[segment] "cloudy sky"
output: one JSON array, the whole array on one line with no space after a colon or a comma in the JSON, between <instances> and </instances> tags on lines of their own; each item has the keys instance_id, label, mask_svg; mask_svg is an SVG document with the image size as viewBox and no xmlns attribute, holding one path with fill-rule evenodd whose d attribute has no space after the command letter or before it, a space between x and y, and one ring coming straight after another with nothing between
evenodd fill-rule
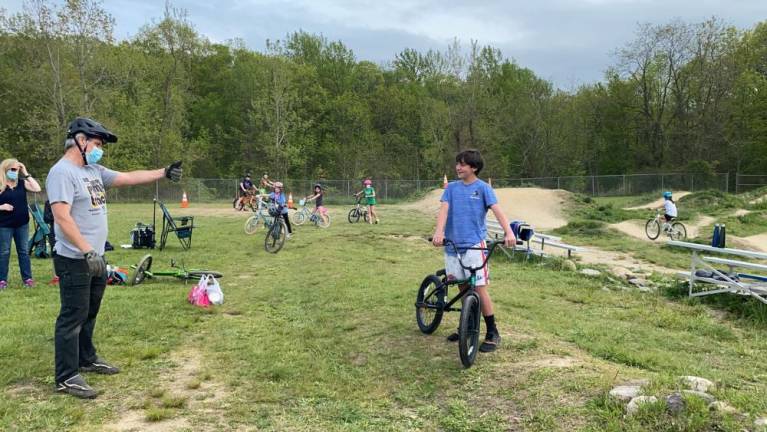
<instances>
[{"instance_id":1,"label":"cloudy sky","mask_svg":"<svg viewBox=\"0 0 767 432\"><path fill-rule=\"evenodd\" d=\"M632 39L638 23L666 23L676 18L689 22L699 22L715 16L741 29L751 28L759 21L767 20L767 0L507 0L462 1L446 0L264 0L173 0L173 6L185 9L197 30L215 42L241 37L251 49L263 50L267 39L283 39L287 33L301 29L311 33L320 33L332 40L340 40L354 51L358 59L382 63L389 61L404 48L444 50L455 37L466 46L472 39L499 48L505 55L564 89L571 89L580 84L601 80L605 69L614 62L611 52ZM105 0L103 5L116 19L118 38L130 38L143 25L160 18L163 12L163 2L159 0ZM22 0L1 0L0 6L12 13L21 10Z\"/></svg>"}]
</instances>

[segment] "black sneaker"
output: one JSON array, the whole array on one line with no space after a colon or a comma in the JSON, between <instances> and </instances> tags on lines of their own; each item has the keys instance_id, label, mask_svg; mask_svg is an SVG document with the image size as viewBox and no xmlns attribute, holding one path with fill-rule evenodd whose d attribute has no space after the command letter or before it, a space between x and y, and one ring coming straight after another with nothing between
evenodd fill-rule
<instances>
[{"instance_id":1,"label":"black sneaker","mask_svg":"<svg viewBox=\"0 0 767 432\"><path fill-rule=\"evenodd\" d=\"M116 374L120 372L119 368L109 364L101 358L97 358L96 361L88 365L82 366L80 367L80 371L87 372L92 372L96 373L109 375Z\"/></svg>"},{"instance_id":2,"label":"black sneaker","mask_svg":"<svg viewBox=\"0 0 767 432\"><path fill-rule=\"evenodd\" d=\"M458 342L460 339L459 333L455 332L446 337L447 341L452 342Z\"/></svg>"},{"instance_id":3,"label":"black sneaker","mask_svg":"<svg viewBox=\"0 0 767 432\"><path fill-rule=\"evenodd\" d=\"M94 389L89 386L81 376L78 374L56 385L56 391L69 394L79 398L88 399L94 399L98 394Z\"/></svg>"},{"instance_id":4,"label":"black sneaker","mask_svg":"<svg viewBox=\"0 0 767 432\"><path fill-rule=\"evenodd\" d=\"M486 353L495 351L500 343L501 339L499 333L495 332L488 332L485 339L480 346L479 350Z\"/></svg>"}]
</instances>

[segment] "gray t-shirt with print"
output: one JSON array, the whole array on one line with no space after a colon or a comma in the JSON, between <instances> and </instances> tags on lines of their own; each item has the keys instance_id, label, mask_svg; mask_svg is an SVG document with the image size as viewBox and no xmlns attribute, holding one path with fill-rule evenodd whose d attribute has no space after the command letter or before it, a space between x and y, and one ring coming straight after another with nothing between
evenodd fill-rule
<instances>
[{"instance_id":1,"label":"gray t-shirt with print","mask_svg":"<svg viewBox=\"0 0 767 432\"><path fill-rule=\"evenodd\" d=\"M69 160L61 158L51 169L46 179L46 191L51 204L59 202L71 205L71 215L80 232L83 236L99 255L103 255L108 233L106 195L105 188L111 186L118 173L96 164L83 166L79 166ZM83 258L83 252L71 243L61 230L59 224L55 223L56 242L54 249L58 255L75 259Z\"/></svg>"}]
</instances>

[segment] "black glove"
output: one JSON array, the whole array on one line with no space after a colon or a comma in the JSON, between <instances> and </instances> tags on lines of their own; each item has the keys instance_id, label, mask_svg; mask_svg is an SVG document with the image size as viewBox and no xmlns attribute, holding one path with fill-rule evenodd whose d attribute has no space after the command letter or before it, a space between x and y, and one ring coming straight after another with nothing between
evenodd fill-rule
<instances>
[{"instance_id":1,"label":"black glove","mask_svg":"<svg viewBox=\"0 0 767 432\"><path fill-rule=\"evenodd\" d=\"M165 177L169 179L174 182L180 181L182 176L182 170L181 166L183 161L176 161L165 168Z\"/></svg>"},{"instance_id":2,"label":"black glove","mask_svg":"<svg viewBox=\"0 0 767 432\"><path fill-rule=\"evenodd\" d=\"M91 250L84 255L85 259L87 263L89 272L91 277L100 277L104 275L106 271L106 264L104 259L101 255L100 257L95 250Z\"/></svg>"}]
</instances>

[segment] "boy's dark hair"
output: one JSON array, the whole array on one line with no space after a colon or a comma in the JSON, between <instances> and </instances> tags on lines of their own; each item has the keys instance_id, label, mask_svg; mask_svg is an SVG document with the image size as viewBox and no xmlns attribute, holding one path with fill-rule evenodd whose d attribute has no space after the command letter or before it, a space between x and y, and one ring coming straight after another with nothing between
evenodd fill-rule
<instances>
[{"instance_id":1,"label":"boy's dark hair","mask_svg":"<svg viewBox=\"0 0 767 432\"><path fill-rule=\"evenodd\" d=\"M474 149L469 149L461 152L457 155L455 159L456 163L462 163L468 165L476 170L476 175L479 175L484 165L482 157L479 151Z\"/></svg>"}]
</instances>

